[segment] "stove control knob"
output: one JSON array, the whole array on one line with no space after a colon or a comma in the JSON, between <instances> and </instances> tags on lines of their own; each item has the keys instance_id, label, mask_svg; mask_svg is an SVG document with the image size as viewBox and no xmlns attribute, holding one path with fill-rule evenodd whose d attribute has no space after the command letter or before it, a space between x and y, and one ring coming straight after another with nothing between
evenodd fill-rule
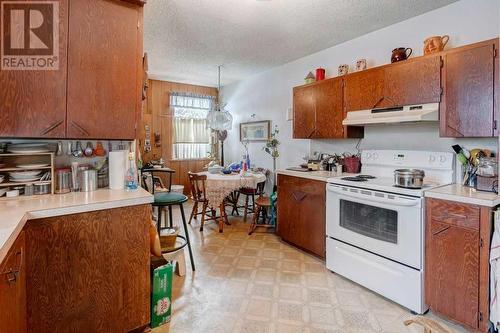
<instances>
[{"instance_id":1,"label":"stove control knob","mask_svg":"<svg viewBox=\"0 0 500 333\"><path fill-rule=\"evenodd\" d=\"M440 163L445 163L447 159L446 156L442 155L440 155Z\"/></svg>"},{"instance_id":2,"label":"stove control knob","mask_svg":"<svg viewBox=\"0 0 500 333\"><path fill-rule=\"evenodd\" d=\"M436 157L433 155L429 155L429 161L430 163L434 163L436 161Z\"/></svg>"},{"instance_id":3,"label":"stove control knob","mask_svg":"<svg viewBox=\"0 0 500 333\"><path fill-rule=\"evenodd\" d=\"M373 153L373 159L376 159L374 160L378 159L379 155L378 157L378 153Z\"/></svg>"},{"instance_id":4,"label":"stove control knob","mask_svg":"<svg viewBox=\"0 0 500 333\"><path fill-rule=\"evenodd\" d=\"M365 152L365 157L367 160L371 159L372 155L372 154L367 152L366 154Z\"/></svg>"}]
</instances>

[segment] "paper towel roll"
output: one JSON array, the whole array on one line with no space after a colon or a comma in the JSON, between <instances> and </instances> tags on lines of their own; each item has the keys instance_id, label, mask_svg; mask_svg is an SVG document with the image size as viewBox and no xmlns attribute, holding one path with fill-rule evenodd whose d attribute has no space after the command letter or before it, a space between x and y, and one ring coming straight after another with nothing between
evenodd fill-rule
<instances>
[{"instance_id":1,"label":"paper towel roll","mask_svg":"<svg viewBox=\"0 0 500 333\"><path fill-rule=\"evenodd\" d=\"M125 179L126 165L126 161L127 151L110 151L109 154L109 188L115 190L124 189Z\"/></svg>"}]
</instances>

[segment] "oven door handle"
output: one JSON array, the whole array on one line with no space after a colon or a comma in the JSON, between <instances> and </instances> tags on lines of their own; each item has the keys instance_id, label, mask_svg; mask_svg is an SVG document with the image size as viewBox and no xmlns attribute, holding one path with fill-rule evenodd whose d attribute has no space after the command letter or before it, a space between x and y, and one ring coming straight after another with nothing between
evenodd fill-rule
<instances>
[{"instance_id":1,"label":"oven door handle","mask_svg":"<svg viewBox=\"0 0 500 333\"><path fill-rule=\"evenodd\" d=\"M354 198L359 199L364 199L369 202L373 202L386 204L398 206L407 206L405 207L415 206L419 205L420 201L419 199L414 199L416 200L410 199L386 199L378 198L371 196L361 194L361 195L354 194L350 192L342 190L336 187L328 186L327 190L331 192L345 196Z\"/></svg>"}]
</instances>

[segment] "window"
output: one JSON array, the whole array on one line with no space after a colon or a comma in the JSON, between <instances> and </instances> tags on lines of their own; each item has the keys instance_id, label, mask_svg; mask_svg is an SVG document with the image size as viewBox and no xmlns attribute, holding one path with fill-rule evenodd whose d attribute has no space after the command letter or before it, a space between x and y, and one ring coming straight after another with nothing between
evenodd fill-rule
<instances>
[{"instance_id":1,"label":"window","mask_svg":"<svg viewBox=\"0 0 500 333\"><path fill-rule=\"evenodd\" d=\"M173 110L173 159L191 159L206 158L210 151L210 137L211 131L207 126L207 116L215 101L215 97L178 93L171 93L170 100L170 106Z\"/></svg>"}]
</instances>

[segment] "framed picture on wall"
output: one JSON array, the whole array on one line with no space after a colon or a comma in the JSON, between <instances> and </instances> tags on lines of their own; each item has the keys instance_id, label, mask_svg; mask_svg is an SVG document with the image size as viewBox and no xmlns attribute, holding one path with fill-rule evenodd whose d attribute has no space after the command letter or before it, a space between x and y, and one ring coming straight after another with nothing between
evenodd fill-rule
<instances>
[{"instance_id":1,"label":"framed picture on wall","mask_svg":"<svg viewBox=\"0 0 500 333\"><path fill-rule=\"evenodd\" d=\"M258 121L252 122L240 123L240 141L267 141L270 137L271 127L271 123L270 119L265 121Z\"/></svg>"}]
</instances>

